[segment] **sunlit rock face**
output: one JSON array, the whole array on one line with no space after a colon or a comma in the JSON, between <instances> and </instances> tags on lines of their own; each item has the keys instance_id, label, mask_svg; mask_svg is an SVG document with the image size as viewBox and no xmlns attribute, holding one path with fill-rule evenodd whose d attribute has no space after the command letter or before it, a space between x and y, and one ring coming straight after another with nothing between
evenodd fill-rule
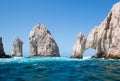
<instances>
[{"instance_id":1,"label":"sunlit rock face","mask_svg":"<svg viewBox=\"0 0 120 81\"><path fill-rule=\"evenodd\" d=\"M30 56L46 56L55 57L59 57L60 56L59 51L59 49L55 41L50 32L45 26L46 25L40 24L39 24L34 27L33 28L30 33L29 35L30 45Z\"/></svg>"},{"instance_id":2,"label":"sunlit rock face","mask_svg":"<svg viewBox=\"0 0 120 81\"><path fill-rule=\"evenodd\" d=\"M97 26L94 28L92 30L89 34L87 38L84 37L83 33L78 35L77 41L73 49L73 56L71 56L76 58L78 57L82 58L84 51L89 48L92 48L96 50L96 55L92 56L95 58L105 58L120 59L120 2L119 2L114 5L113 6L107 17L105 19L99 26Z\"/></svg>"},{"instance_id":3,"label":"sunlit rock face","mask_svg":"<svg viewBox=\"0 0 120 81\"><path fill-rule=\"evenodd\" d=\"M85 47L86 42L86 38L85 38L83 33L80 32L78 36L77 37L77 41L74 47L73 46L74 56L73 54L72 58L82 58L83 56L82 55L84 52L86 48Z\"/></svg>"},{"instance_id":4,"label":"sunlit rock face","mask_svg":"<svg viewBox=\"0 0 120 81\"><path fill-rule=\"evenodd\" d=\"M17 37L15 37L12 48L11 56L14 57L19 57L23 56L22 52L22 48L23 42Z\"/></svg>"}]
</instances>

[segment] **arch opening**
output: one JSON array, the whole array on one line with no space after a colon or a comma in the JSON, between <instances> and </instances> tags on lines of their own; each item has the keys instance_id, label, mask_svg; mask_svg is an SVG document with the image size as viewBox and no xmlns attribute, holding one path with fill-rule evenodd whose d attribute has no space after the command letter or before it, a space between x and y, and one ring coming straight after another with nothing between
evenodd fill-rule
<instances>
[{"instance_id":1,"label":"arch opening","mask_svg":"<svg viewBox=\"0 0 120 81\"><path fill-rule=\"evenodd\" d=\"M91 58L94 54L95 56L96 50L92 48L88 48L90 49L86 49L83 54L83 59Z\"/></svg>"}]
</instances>

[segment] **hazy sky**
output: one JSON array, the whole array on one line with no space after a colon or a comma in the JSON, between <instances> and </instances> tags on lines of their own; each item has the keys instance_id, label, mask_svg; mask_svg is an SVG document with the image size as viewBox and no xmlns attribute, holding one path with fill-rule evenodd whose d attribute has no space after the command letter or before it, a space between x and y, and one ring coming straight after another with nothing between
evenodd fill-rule
<instances>
[{"instance_id":1,"label":"hazy sky","mask_svg":"<svg viewBox=\"0 0 120 81\"><path fill-rule=\"evenodd\" d=\"M23 52L25 56L27 55L28 57L29 53L29 34L32 28L33 27L37 24L45 24L46 27L51 31L52 35L57 43L59 47L61 56L71 56L72 54L73 45L74 45L76 41L76 37L80 31L85 33L85 36L87 36L91 29L100 24L104 19L105 18L112 7L112 5L119 1L120 0L0 0L0 34L3 38L4 48L6 53L8 54L11 52L12 46L13 41L15 36L18 36L24 43L23 48ZM87 54L92 53L90 49L88 52L87 50Z\"/></svg>"}]
</instances>

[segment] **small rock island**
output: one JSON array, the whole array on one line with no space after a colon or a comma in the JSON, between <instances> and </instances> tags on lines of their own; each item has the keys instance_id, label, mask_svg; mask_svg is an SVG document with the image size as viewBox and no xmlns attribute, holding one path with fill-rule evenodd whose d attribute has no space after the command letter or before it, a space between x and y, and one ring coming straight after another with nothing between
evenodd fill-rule
<instances>
[{"instance_id":1,"label":"small rock island","mask_svg":"<svg viewBox=\"0 0 120 81\"><path fill-rule=\"evenodd\" d=\"M83 56L84 51L89 48L92 48L96 50L96 54L92 57L95 58L105 58L110 59L108 58L115 59L120 59L120 2L119 2L114 5L113 6L107 17L105 19L99 26L97 26L94 28L92 30L89 34L87 38L86 39L83 33L80 33L77 38L77 41L73 48L73 56L71 57L76 58L82 58Z\"/></svg>"},{"instance_id":2,"label":"small rock island","mask_svg":"<svg viewBox=\"0 0 120 81\"><path fill-rule=\"evenodd\" d=\"M15 37L12 48L11 56L14 57L22 57L23 56L22 51L22 49L23 41L22 41L17 37Z\"/></svg>"},{"instance_id":3,"label":"small rock island","mask_svg":"<svg viewBox=\"0 0 120 81\"><path fill-rule=\"evenodd\" d=\"M30 56L43 56L56 57L60 57L59 50L59 49L55 41L50 32L45 26L46 25L41 24L37 24L31 31L29 35L30 45Z\"/></svg>"},{"instance_id":4,"label":"small rock island","mask_svg":"<svg viewBox=\"0 0 120 81\"><path fill-rule=\"evenodd\" d=\"M2 37L0 35L0 58L10 58L11 56L5 54L2 41Z\"/></svg>"}]
</instances>

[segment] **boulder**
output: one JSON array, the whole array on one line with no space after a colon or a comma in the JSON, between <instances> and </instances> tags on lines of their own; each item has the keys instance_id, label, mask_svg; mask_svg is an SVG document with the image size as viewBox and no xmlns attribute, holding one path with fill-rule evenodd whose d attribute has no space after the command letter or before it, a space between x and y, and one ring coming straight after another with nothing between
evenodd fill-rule
<instances>
[{"instance_id":1,"label":"boulder","mask_svg":"<svg viewBox=\"0 0 120 81\"><path fill-rule=\"evenodd\" d=\"M17 37L15 37L12 48L11 56L14 57L19 57L23 56L22 52L22 48L23 42Z\"/></svg>"},{"instance_id":2,"label":"boulder","mask_svg":"<svg viewBox=\"0 0 120 81\"><path fill-rule=\"evenodd\" d=\"M120 35L119 37L120 33L120 2L119 2L114 5L113 6L108 15L102 23L98 26L97 26L94 28L92 30L89 34L87 38L84 37L83 33L78 35L77 41L73 49L73 56L71 57L77 57L75 58L79 57L82 58L84 51L89 48L92 48L96 50L96 54L92 57L95 58L105 58L120 59Z\"/></svg>"},{"instance_id":3,"label":"boulder","mask_svg":"<svg viewBox=\"0 0 120 81\"><path fill-rule=\"evenodd\" d=\"M45 26L46 25L40 24L39 24L34 27L33 28L30 33L29 35L30 45L30 56L44 56L55 57L59 57L60 56L59 51L59 49L55 41L50 32Z\"/></svg>"}]
</instances>

